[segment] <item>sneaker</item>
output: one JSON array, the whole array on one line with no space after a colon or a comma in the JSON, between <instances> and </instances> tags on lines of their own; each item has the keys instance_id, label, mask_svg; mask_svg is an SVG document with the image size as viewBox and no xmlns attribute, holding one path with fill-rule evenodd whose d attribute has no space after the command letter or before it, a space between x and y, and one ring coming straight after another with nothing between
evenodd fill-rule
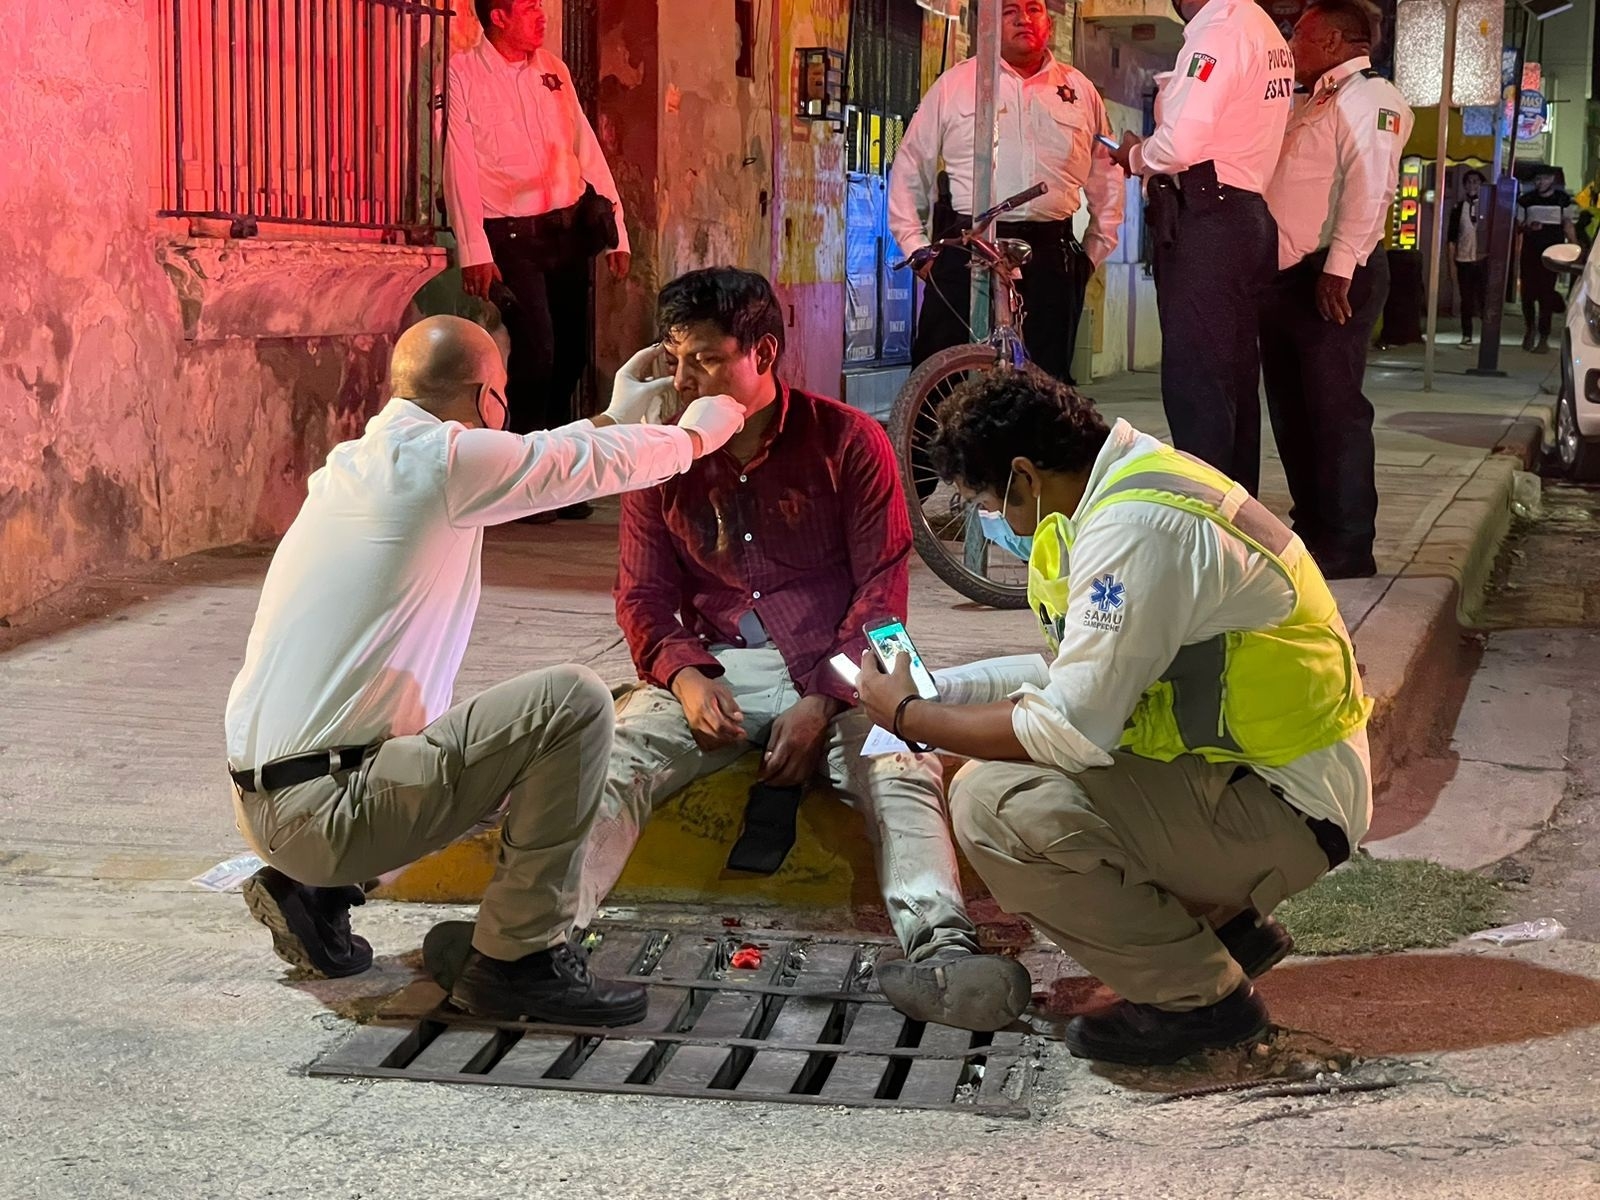
<instances>
[{"instance_id":1,"label":"sneaker","mask_svg":"<svg viewBox=\"0 0 1600 1200\"><path fill-rule=\"evenodd\" d=\"M350 930L349 909L365 903L365 894L359 886L328 888L309 887L298 883L271 866L264 867L248 880L241 889L250 914L271 932L275 954L291 965L331 979L360 974L371 966L373 955L370 943Z\"/></svg>"},{"instance_id":2,"label":"sneaker","mask_svg":"<svg viewBox=\"0 0 1600 1200\"><path fill-rule=\"evenodd\" d=\"M1064 1039L1074 1057L1128 1065L1169 1065L1200 1051L1230 1048L1257 1038L1269 1027L1267 1008L1248 981L1218 1003L1194 1010L1176 1012L1122 1000L1101 1011L1073 1018L1066 1027Z\"/></svg>"},{"instance_id":3,"label":"sneaker","mask_svg":"<svg viewBox=\"0 0 1600 1200\"><path fill-rule=\"evenodd\" d=\"M1461 347L1468 348L1474 346L1474 338L1470 335L1463 335L1459 344Z\"/></svg>"},{"instance_id":4,"label":"sneaker","mask_svg":"<svg viewBox=\"0 0 1600 1200\"><path fill-rule=\"evenodd\" d=\"M471 943L475 925L472 921L444 921L432 927L425 936L422 947L423 964L426 973L448 994L460 976L472 951Z\"/></svg>"},{"instance_id":5,"label":"sneaker","mask_svg":"<svg viewBox=\"0 0 1600 1200\"><path fill-rule=\"evenodd\" d=\"M970 1030L993 1031L1011 1024L1023 1011L1031 1000L1031 980L1027 969L1015 959L993 954L977 954L963 948L949 946L920 961L901 959L882 964L876 972L881 992L898 1011L912 1019Z\"/></svg>"},{"instance_id":6,"label":"sneaker","mask_svg":"<svg viewBox=\"0 0 1600 1200\"><path fill-rule=\"evenodd\" d=\"M590 974L585 953L565 943L510 962L491 958L473 949L450 992L453 1003L472 1015L499 1020L526 1020L569 1025L624 1026L643 1020L649 1003L646 989L642 984L601 979Z\"/></svg>"},{"instance_id":7,"label":"sneaker","mask_svg":"<svg viewBox=\"0 0 1600 1200\"><path fill-rule=\"evenodd\" d=\"M1292 937L1280 923L1271 917L1261 920L1253 910L1247 910L1217 929L1216 934L1230 954L1249 978L1258 978L1280 962L1292 952L1294 945Z\"/></svg>"}]
</instances>

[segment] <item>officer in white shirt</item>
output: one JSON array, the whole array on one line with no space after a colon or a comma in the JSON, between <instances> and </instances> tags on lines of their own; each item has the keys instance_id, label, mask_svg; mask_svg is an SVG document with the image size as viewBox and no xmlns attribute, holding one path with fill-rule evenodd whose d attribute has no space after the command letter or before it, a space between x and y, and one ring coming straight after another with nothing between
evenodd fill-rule
<instances>
[{"instance_id":1,"label":"officer in white shirt","mask_svg":"<svg viewBox=\"0 0 1600 1200\"><path fill-rule=\"evenodd\" d=\"M555 506L660 483L724 444L743 424L742 410L725 396L696 400L674 427L633 425L671 386L671 379L647 383L636 375L655 351L642 352L620 376L607 414L546 433L503 433L505 371L495 342L481 328L455 317L434 317L403 333L393 352L390 400L357 440L338 445L309 480L307 499L273 557L224 723L239 828L269 864L246 884L245 899L286 962L331 976L355 974L371 965L371 946L350 931L348 908L364 899L361 884L445 846L506 805L500 852L481 906L471 954L451 993L459 1005L482 1016L593 1024L627 1023L644 1015L643 989L590 977L581 953L567 946L584 843L605 783L613 720L611 694L591 670L573 665L529 672L452 707L452 689L479 602L483 528Z\"/></svg>"},{"instance_id":2,"label":"officer in white shirt","mask_svg":"<svg viewBox=\"0 0 1600 1200\"><path fill-rule=\"evenodd\" d=\"M905 741L973 759L951 782L949 801L953 829L967 857L1005 910L1025 917L1122 998L1120 1004L1069 1023L1064 1037L1073 1054L1107 1061L1154 1064L1246 1041L1266 1029L1267 1010L1249 982L1287 955L1293 943L1271 910L1346 859L1367 832L1372 810L1366 712L1351 645L1327 585L1300 541L1236 481L1120 421L1108 430L1093 404L1032 369L997 371L966 384L942 405L931 453L934 468L966 498L1002 515L1017 535L1033 539L1028 595L1054 659L1045 677L1021 674L982 703L952 704L918 699L904 659L887 675L865 660L858 688L868 714ZM980 982L951 970L942 978L921 964L889 963L879 967L886 991L892 978L910 1016L940 1023L972 1002L960 994Z\"/></svg>"},{"instance_id":3,"label":"officer in white shirt","mask_svg":"<svg viewBox=\"0 0 1600 1200\"><path fill-rule=\"evenodd\" d=\"M1276 232L1263 195L1277 161L1293 95L1293 67L1289 49L1270 16L1253 0L1174 0L1188 28L1174 70L1158 77L1154 131L1144 142L1126 133L1116 157L1127 170L1146 179L1162 345L1162 397L1175 446L1207 461L1256 493L1259 483L1260 423L1257 309L1276 269Z\"/></svg>"},{"instance_id":4,"label":"officer in white shirt","mask_svg":"<svg viewBox=\"0 0 1600 1200\"><path fill-rule=\"evenodd\" d=\"M1374 409L1362 392L1367 346L1390 289L1386 254L1380 243L1397 182L1398 163L1414 118L1397 88L1372 69L1369 55L1380 29L1378 12L1363 0L1315 0L1298 20L1291 43L1298 82L1309 92L1292 115L1267 200L1279 228L1279 272L1261 312L1261 357L1269 414L1293 501L1292 524L1329 579L1374 575L1373 547L1378 500L1375 482Z\"/></svg>"},{"instance_id":5,"label":"officer in white shirt","mask_svg":"<svg viewBox=\"0 0 1600 1200\"><path fill-rule=\"evenodd\" d=\"M475 48L451 57L447 83L448 121L444 165L446 213L456 237L465 291L496 302L511 340L508 429L519 434L571 422L575 390L588 365L588 301L591 258L603 252L615 277L628 275L629 247L617 187L563 62L543 47L546 25L542 0L474 0L484 36ZM587 517L587 506L575 506L562 516Z\"/></svg>"},{"instance_id":6,"label":"officer in white shirt","mask_svg":"<svg viewBox=\"0 0 1600 1200\"><path fill-rule=\"evenodd\" d=\"M1051 374L1068 381L1085 288L1092 273L1115 250L1124 207L1124 180L1093 136L1111 133L1102 98L1086 76L1050 53L1053 20L1043 0L1005 0L1002 9L1002 63L997 85L996 145L983 148L994 160L993 198L997 202L1043 181L1049 190L998 225L996 235L1028 241L1034 253L1021 272L1020 289L1025 305L1023 335L1030 357ZM970 227L972 213L977 63L970 58L940 76L922 100L895 155L889 189L889 229L907 256L937 240ZM968 255L948 248L920 271L927 283L913 346L913 363L921 363L937 351L969 341L970 263ZM1083 246L1074 237L1072 221L1084 193L1088 198L1089 226Z\"/></svg>"}]
</instances>

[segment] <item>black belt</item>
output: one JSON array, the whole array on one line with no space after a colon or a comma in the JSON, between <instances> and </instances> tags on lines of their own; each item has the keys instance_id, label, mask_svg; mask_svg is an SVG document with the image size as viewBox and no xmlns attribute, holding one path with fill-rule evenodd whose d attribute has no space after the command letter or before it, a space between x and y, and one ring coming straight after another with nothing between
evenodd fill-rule
<instances>
[{"instance_id":1,"label":"black belt","mask_svg":"<svg viewBox=\"0 0 1600 1200\"><path fill-rule=\"evenodd\" d=\"M370 747L364 746L346 746L323 751L314 751L272 760L255 771L230 769L230 777L241 790L252 793L258 791L256 778L259 773L261 791L274 791L325 776L355 769L362 762Z\"/></svg>"},{"instance_id":2,"label":"black belt","mask_svg":"<svg viewBox=\"0 0 1600 1200\"><path fill-rule=\"evenodd\" d=\"M1311 817L1291 804L1278 787L1268 784L1270 790L1304 820L1329 862L1329 871L1348 861L1351 855L1351 849L1346 832L1336 823L1325 819ZM1239 766L1230 777L1230 785L1253 773L1248 766Z\"/></svg>"}]
</instances>

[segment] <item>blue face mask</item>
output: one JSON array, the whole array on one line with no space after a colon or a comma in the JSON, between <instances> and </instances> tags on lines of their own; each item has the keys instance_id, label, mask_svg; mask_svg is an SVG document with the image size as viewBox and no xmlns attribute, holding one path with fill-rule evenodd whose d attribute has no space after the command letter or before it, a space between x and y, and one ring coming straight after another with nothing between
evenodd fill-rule
<instances>
[{"instance_id":1,"label":"blue face mask","mask_svg":"<svg viewBox=\"0 0 1600 1200\"><path fill-rule=\"evenodd\" d=\"M979 510L979 519L982 531L986 539L1022 560L1027 561L1031 554L1033 538L1016 534L1002 514Z\"/></svg>"}]
</instances>

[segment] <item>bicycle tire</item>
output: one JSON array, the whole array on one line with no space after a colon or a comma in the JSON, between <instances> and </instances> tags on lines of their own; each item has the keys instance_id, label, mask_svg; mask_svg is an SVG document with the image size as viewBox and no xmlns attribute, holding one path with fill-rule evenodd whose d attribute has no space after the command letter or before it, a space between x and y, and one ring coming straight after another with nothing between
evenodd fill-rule
<instances>
[{"instance_id":1,"label":"bicycle tire","mask_svg":"<svg viewBox=\"0 0 1600 1200\"><path fill-rule=\"evenodd\" d=\"M916 460L914 435L919 417L930 419L938 387L955 376L990 370L1000 361L995 348L982 344L952 346L933 355L911 373L897 395L887 423L887 432L893 445L916 550L934 574L960 594L976 602L997 609L1020 609L1028 606L1026 585L1001 584L971 570L964 562L953 557L928 520L919 486L926 485L925 470Z\"/></svg>"}]
</instances>

